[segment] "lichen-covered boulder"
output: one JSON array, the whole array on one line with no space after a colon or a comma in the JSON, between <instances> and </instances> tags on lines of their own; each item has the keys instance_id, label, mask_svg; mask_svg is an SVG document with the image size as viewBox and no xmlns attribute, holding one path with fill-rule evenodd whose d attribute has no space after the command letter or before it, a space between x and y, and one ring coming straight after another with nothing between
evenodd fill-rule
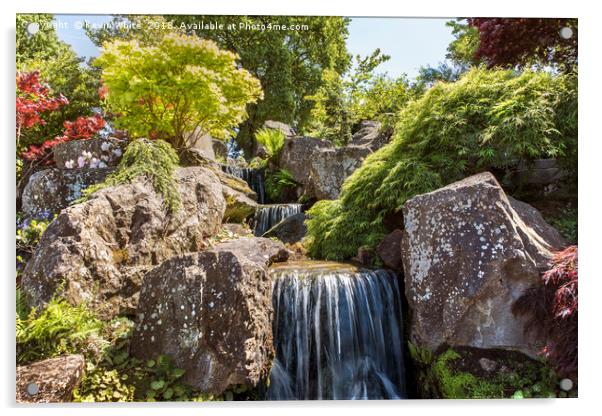
<instances>
[{"instance_id":1,"label":"lichen-covered boulder","mask_svg":"<svg viewBox=\"0 0 602 416\"><path fill-rule=\"evenodd\" d=\"M38 171L31 175L21 195L21 205L23 213L27 218L44 219L50 218L76 200L82 197L84 190L91 185L102 182L113 169L75 169L71 170L63 169L51 168Z\"/></svg>"},{"instance_id":2,"label":"lichen-covered boulder","mask_svg":"<svg viewBox=\"0 0 602 416\"><path fill-rule=\"evenodd\" d=\"M293 244L302 240L305 236L307 232L307 228L305 224L306 216L304 213L299 213L285 218L266 232L263 236L269 238L274 237L285 243Z\"/></svg>"},{"instance_id":3,"label":"lichen-covered boulder","mask_svg":"<svg viewBox=\"0 0 602 416\"><path fill-rule=\"evenodd\" d=\"M411 312L411 340L419 347L434 350L444 343L453 346L466 346L520 350L534 356L540 349L542 340L532 339L523 332L524 322L511 313L513 303L526 289L539 281L541 272L547 269L553 251L563 246L564 242L559 233L545 222L536 210L528 205L509 198L491 173L481 173L427 194L417 196L407 201L403 209L405 228L402 243L402 253L405 275L405 290Z\"/></svg>"},{"instance_id":4,"label":"lichen-covered boulder","mask_svg":"<svg viewBox=\"0 0 602 416\"><path fill-rule=\"evenodd\" d=\"M53 158L57 167L61 169L86 168L101 168L117 166L128 142L127 140L119 139L114 137L102 138L101 137L85 140L74 140L59 144L53 147Z\"/></svg>"},{"instance_id":5,"label":"lichen-covered boulder","mask_svg":"<svg viewBox=\"0 0 602 416\"><path fill-rule=\"evenodd\" d=\"M366 120L361 122L359 130L353 134L350 144L355 146L366 147L374 151L375 151L385 145L390 139L392 133L392 129L384 128L381 123L377 121Z\"/></svg>"},{"instance_id":6,"label":"lichen-covered boulder","mask_svg":"<svg viewBox=\"0 0 602 416\"><path fill-rule=\"evenodd\" d=\"M305 186L309 183L310 165L313 155L315 149L326 148L333 148L332 143L322 139L304 136L296 136L292 137L287 137L281 150L279 158L279 168L288 170L292 175L295 181Z\"/></svg>"},{"instance_id":7,"label":"lichen-covered boulder","mask_svg":"<svg viewBox=\"0 0 602 416\"><path fill-rule=\"evenodd\" d=\"M255 385L268 375L273 357L272 334L272 283L266 270L271 263L286 260L289 254L282 244L269 239L250 237L219 243L209 250L175 257L165 262L147 274L141 290L136 324L131 343L131 354L142 359L154 359L160 354L170 355L178 367L186 370L183 381L205 392L219 395L230 387L238 384Z\"/></svg>"},{"instance_id":8,"label":"lichen-covered boulder","mask_svg":"<svg viewBox=\"0 0 602 416\"><path fill-rule=\"evenodd\" d=\"M72 303L87 302L89 306L102 316L111 317L132 309L140 282L140 271L131 267L156 265L173 256L188 252L198 251L206 246L205 240L219 231L226 206L220 181L209 169L199 167L179 168L176 172L177 185L182 201L182 208L174 213L168 213L163 196L157 193L149 180L144 177L138 178L131 183L104 189L92 195L88 201L66 208L46 229L36 250L24 270L22 280L22 289L34 306L41 306L50 300L60 288L64 297Z\"/></svg>"},{"instance_id":9,"label":"lichen-covered boulder","mask_svg":"<svg viewBox=\"0 0 602 416\"><path fill-rule=\"evenodd\" d=\"M365 158L372 152L368 147L350 145L345 147L335 148L320 148L314 149L310 158L304 162L309 166L309 177L305 180L307 182L304 193L317 199L335 199L339 196L344 180L360 166Z\"/></svg>"},{"instance_id":10,"label":"lichen-covered boulder","mask_svg":"<svg viewBox=\"0 0 602 416\"><path fill-rule=\"evenodd\" d=\"M67 402L72 400L72 395L73 391L78 385L84 373L85 367L85 361L83 355L67 355L37 362L24 366L18 366L16 370L16 399L17 403L44 403Z\"/></svg>"},{"instance_id":11,"label":"lichen-covered boulder","mask_svg":"<svg viewBox=\"0 0 602 416\"><path fill-rule=\"evenodd\" d=\"M222 188L226 204L226 209L224 215L224 221L239 223L254 215L258 206L257 202L249 197L244 193L238 190L232 188L226 185L222 184Z\"/></svg>"}]
</instances>

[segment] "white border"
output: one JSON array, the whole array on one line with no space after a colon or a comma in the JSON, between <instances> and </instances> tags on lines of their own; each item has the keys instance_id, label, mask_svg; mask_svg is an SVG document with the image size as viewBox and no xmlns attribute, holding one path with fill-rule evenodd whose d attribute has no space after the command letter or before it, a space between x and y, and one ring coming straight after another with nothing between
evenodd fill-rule
<instances>
[{"instance_id":1,"label":"white border","mask_svg":"<svg viewBox=\"0 0 602 416\"><path fill-rule=\"evenodd\" d=\"M600 380L600 303L602 274L598 272L601 231L599 217L601 188L598 180L601 150L601 69L599 41L602 37L600 15L595 12L594 2L508 0L493 2L457 0L433 0L408 3L391 0L306 0L302 1L270 0L248 0L205 2L170 0L162 2L128 2L121 0L80 1L50 0L4 0L2 4L2 100L1 123L3 136L0 140L3 162L1 188L3 221L2 256L2 330L2 373L0 377L0 391L7 414L81 415L86 414L152 415L170 413L186 414L304 415L318 413L367 415L366 413L405 415L415 414L460 415L475 414L492 416L513 413L561 414L566 415L586 414L602 404L598 403ZM379 402L217 403L176 405L164 404L134 404L126 406L74 406L14 407L14 301L12 276L14 272L14 143L14 29L16 12L36 12L98 14L120 13L245 14L258 14L439 17L457 16L534 17L579 17L580 112L579 117L580 206L581 286L579 399L514 401L410 401L390 403Z\"/></svg>"}]
</instances>

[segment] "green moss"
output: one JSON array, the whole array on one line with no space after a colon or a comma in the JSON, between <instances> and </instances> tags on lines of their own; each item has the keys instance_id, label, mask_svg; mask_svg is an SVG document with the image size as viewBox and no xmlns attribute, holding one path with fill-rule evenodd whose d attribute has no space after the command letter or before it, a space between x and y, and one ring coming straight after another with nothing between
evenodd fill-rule
<instances>
[{"instance_id":1,"label":"green moss","mask_svg":"<svg viewBox=\"0 0 602 416\"><path fill-rule=\"evenodd\" d=\"M139 139L129 143L116 171L107 176L104 182L87 188L84 192L84 197L76 202L87 199L90 195L104 188L129 183L141 176L147 176L151 181L156 191L164 197L165 203L170 212L174 212L181 207L181 199L175 178L175 171L179 164L179 158L176 152L167 142L160 140L151 141L146 139Z\"/></svg>"},{"instance_id":2,"label":"green moss","mask_svg":"<svg viewBox=\"0 0 602 416\"><path fill-rule=\"evenodd\" d=\"M340 198L335 201L321 201L309 210L307 249L313 257L340 260L354 256L358 248L365 245L375 247L387 232L383 225L383 219L399 212L407 200L415 195L427 192L472 174L495 168L502 169L517 161L551 157L576 164L577 125L576 120L576 82L570 75L554 76L548 73L527 71L518 75L513 71L473 69L455 83L438 83L419 99L411 103L402 110L391 142L368 157L360 167L344 183Z\"/></svg>"}]
</instances>

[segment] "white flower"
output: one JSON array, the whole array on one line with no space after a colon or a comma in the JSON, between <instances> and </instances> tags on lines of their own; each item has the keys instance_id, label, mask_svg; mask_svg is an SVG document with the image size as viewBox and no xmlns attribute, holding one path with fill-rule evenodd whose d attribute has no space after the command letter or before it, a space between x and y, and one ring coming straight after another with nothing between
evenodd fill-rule
<instances>
[{"instance_id":1,"label":"white flower","mask_svg":"<svg viewBox=\"0 0 602 416\"><path fill-rule=\"evenodd\" d=\"M77 160L77 163L79 168L83 168L85 164L85 158L83 156L79 156Z\"/></svg>"},{"instance_id":2,"label":"white flower","mask_svg":"<svg viewBox=\"0 0 602 416\"><path fill-rule=\"evenodd\" d=\"M65 162L65 168L69 169L73 169L75 165L75 162L73 160L69 160Z\"/></svg>"},{"instance_id":3,"label":"white flower","mask_svg":"<svg viewBox=\"0 0 602 416\"><path fill-rule=\"evenodd\" d=\"M92 159L92 153L88 151L85 151L81 154L85 157L84 158L88 159Z\"/></svg>"},{"instance_id":4,"label":"white flower","mask_svg":"<svg viewBox=\"0 0 602 416\"><path fill-rule=\"evenodd\" d=\"M111 143L109 142L103 142L101 145L101 150L105 152L109 150L111 147Z\"/></svg>"},{"instance_id":5,"label":"white flower","mask_svg":"<svg viewBox=\"0 0 602 416\"><path fill-rule=\"evenodd\" d=\"M102 155L100 158L102 161L107 162L109 159L110 158L106 155Z\"/></svg>"},{"instance_id":6,"label":"white flower","mask_svg":"<svg viewBox=\"0 0 602 416\"><path fill-rule=\"evenodd\" d=\"M120 157L122 154L122 152L120 148L114 148L116 149L112 149L114 150L112 151L115 156Z\"/></svg>"},{"instance_id":7,"label":"white flower","mask_svg":"<svg viewBox=\"0 0 602 416\"><path fill-rule=\"evenodd\" d=\"M98 164L98 168L106 168L107 166L105 162L101 161Z\"/></svg>"},{"instance_id":8,"label":"white flower","mask_svg":"<svg viewBox=\"0 0 602 416\"><path fill-rule=\"evenodd\" d=\"M90 162L90 168L97 168L99 163L99 160L96 158L92 158Z\"/></svg>"}]
</instances>

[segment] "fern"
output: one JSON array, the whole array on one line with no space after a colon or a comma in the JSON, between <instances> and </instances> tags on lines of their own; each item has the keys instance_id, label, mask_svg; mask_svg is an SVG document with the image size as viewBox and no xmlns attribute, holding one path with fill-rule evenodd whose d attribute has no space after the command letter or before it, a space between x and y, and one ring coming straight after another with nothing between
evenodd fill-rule
<instances>
[{"instance_id":1,"label":"fern","mask_svg":"<svg viewBox=\"0 0 602 416\"><path fill-rule=\"evenodd\" d=\"M103 183L91 186L84 193L84 200L92 194L107 187L130 183L138 177L143 176L149 177L156 191L163 196L166 204L170 212L176 212L181 207L181 197L179 193L174 175L179 163L179 159L177 154L170 144L161 140L152 141L145 139L139 139L129 144L116 171L108 176Z\"/></svg>"},{"instance_id":2,"label":"fern","mask_svg":"<svg viewBox=\"0 0 602 416\"><path fill-rule=\"evenodd\" d=\"M283 132L279 130L275 129L266 128L262 128L255 133L255 138L258 143L262 144L265 148L269 159L275 158L280 152L284 144L285 136Z\"/></svg>"},{"instance_id":3,"label":"fern","mask_svg":"<svg viewBox=\"0 0 602 416\"><path fill-rule=\"evenodd\" d=\"M269 172L265 181L265 186L266 192L268 196L271 201L276 201L280 200L287 189L292 189L299 185L295 180L291 172L286 169L281 169L275 172Z\"/></svg>"}]
</instances>

